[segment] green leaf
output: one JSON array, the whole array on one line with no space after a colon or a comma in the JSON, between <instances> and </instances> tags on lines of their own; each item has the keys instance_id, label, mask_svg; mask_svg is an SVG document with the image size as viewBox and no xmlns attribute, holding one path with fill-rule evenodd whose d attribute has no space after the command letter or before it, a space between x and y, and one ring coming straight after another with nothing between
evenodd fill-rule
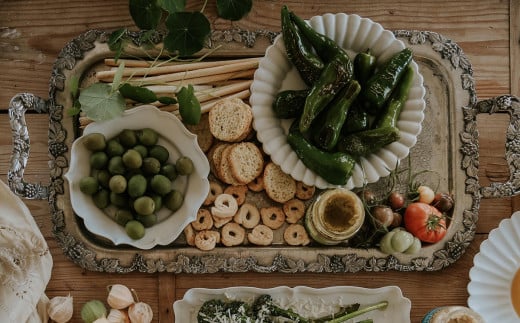
<instances>
[{"instance_id":1,"label":"green leaf","mask_svg":"<svg viewBox=\"0 0 520 323\"><path fill-rule=\"evenodd\" d=\"M74 100L77 97L79 88L79 77L75 75L74 75L69 78L69 87L71 96Z\"/></svg>"},{"instance_id":2,"label":"green leaf","mask_svg":"<svg viewBox=\"0 0 520 323\"><path fill-rule=\"evenodd\" d=\"M225 19L236 21L241 19L251 11L252 7L252 0L216 0L217 6L217 12L219 16Z\"/></svg>"},{"instance_id":3,"label":"green leaf","mask_svg":"<svg viewBox=\"0 0 520 323\"><path fill-rule=\"evenodd\" d=\"M209 35L211 30L209 21L201 12L178 12L170 14L166 22L166 26L169 32L164 41L164 48L171 52L177 52L181 56L189 56L201 50L204 46L206 39Z\"/></svg>"},{"instance_id":4,"label":"green leaf","mask_svg":"<svg viewBox=\"0 0 520 323\"><path fill-rule=\"evenodd\" d=\"M67 110L67 114L68 116L72 116L79 115L81 111L81 107L80 103L76 100L75 102L74 100L72 107L71 107Z\"/></svg>"},{"instance_id":5,"label":"green leaf","mask_svg":"<svg viewBox=\"0 0 520 323\"><path fill-rule=\"evenodd\" d=\"M108 120L120 116L126 108L124 97L117 91L112 91L111 86L105 83L94 83L80 92L78 100L81 105L81 109L86 115L86 116L95 121Z\"/></svg>"},{"instance_id":6,"label":"green leaf","mask_svg":"<svg viewBox=\"0 0 520 323\"><path fill-rule=\"evenodd\" d=\"M137 27L147 30L150 29L155 29L158 25L160 21L162 14L162 9L158 5L156 0L129 0L129 10L132 18Z\"/></svg>"},{"instance_id":7,"label":"green leaf","mask_svg":"<svg viewBox=\"0 0 520 323\"><path fill-rule=\"evenodd\" d=\"M186 0L158 0L158 5L163 9L169 13L172 13L182 11L185 9Z\"/></svg>"},{"instance_id":8,"label":"green leaf","mask_svg":"<svg viewBox=\"0 0 520 323\"><path fill-rule=\"evenodd\" d=\"M154 92L146 88L141 87L137 86L133 86L125 82L119 89L119 91L123 97L142 103L146 104L151 103L157 101L157 98Z\"/></svg>"},{"instance_id":9,"label":"green leaf","mask_svg":"<svg viewBox=\"0 0 520 323\"><path fill-rule=\"evenodd\" d=\"M110 34L108 42L109 49L114 52L115 52L114 57L116 61L118 60L122 53L124 48L125 41L126 41L127 30L126 28L122 28L116 30Z\"/></svg>"},{"instance_id":10,"label":"green leaf","mask_svg":"<svg viewBox=\"0 0 520 323\"><path fill-rule=\"evenodd\" d=\"M157 99L160 103L169 105L170 104L176 104L177 102L177 100L175 98L163 96L162 97L158 97Z\"/></svg>"},{"instance_id":11,"label":"green leaf","mask_svg":"<svg viewBox=\"0 0 520 323\"><path fill-rule=\"evenodd\" d=\"M183 122L188 124L195 125L199 123L201 116L201 108L200 103L194 94L194 90L193 85L189 84L188 87L182 87L178 93L177 98L179 102L179 111L182 118Z\"/></svg>"}]
</instances>

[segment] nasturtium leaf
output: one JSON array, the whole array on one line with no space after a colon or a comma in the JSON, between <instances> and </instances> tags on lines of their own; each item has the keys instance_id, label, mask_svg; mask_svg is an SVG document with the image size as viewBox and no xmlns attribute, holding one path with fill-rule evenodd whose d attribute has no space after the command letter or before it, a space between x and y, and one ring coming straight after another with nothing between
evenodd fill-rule
<instances>
[{"instance_id":1,"label":"nasturtium leaf","mask_svg":"<svg viewBox=\"0 0 520 323\"><path fill-rule=\"evenodd\" d=\"M198 124L200 120L201 116L201 108L200 103L194 94L194 90L193 85L190 84L186 87L182 87L180 91L178 92L177 97L179 104L179 111L181 116L184 123L194 125Z\"/></svg>"},{"instance_id":2,"label":"nasturtium leaf","mask_svg":"<svg viewBox=\"0 0 520 323\"><path fill-rule=\"evenodd\" d=\"M121 28L112 32L109 37L108 42L109 49L115 53L113 58L117 61L121 55L123 51L125 43L125 39L127 30L126 28Z\"/></svg>"},{"instance_id":3,"label":"nasturtium leaf","mask_svg":"<svg viewBox=\"0 0 520 323\"><path fill-rule=\"evenodd\" d=\"M225 19L236 21L241 19L251 11L252 7L252 0L216 0L217 8L217 12L219 16Z\"/></svg>"},{"instance_id":4,"label":"nasturtium leaf","mask_svg":"<svg viewBox=\"0 0 520 323\"><path fill-rule=\"evenodd\" d=\"M119 91L123 97L142 103L146 104L151 103L157 101L157 98L154 92L146 88L132 85L125 82L119 89Z\"/></svg>"},{"instance_id":5,"label":"nasturtium leaf","mask_svg":"<svg viewBox=\"0 0 520 323\"><path fill-rule=\"evenodd\" d=\"M176 99L171 97L162 96L157 98L158 101L163 104L176 104L177 102L177 100Z\"/></svg>"},{"instance_id":6,"label":"nasturtium leaf","mask_svg":"<svg viewBox=\"0 0 520 323\"><path fill-rule=\"evenodd\" d=\"M169 13L172 13L182 11L185 9L186 0L158 0L158 5L163 9Z\"/></svg>"},{"instance_id":7,"label":"nasturtium leaf","mask_svg":"<svg viewBox=\"0 0 520 323\"><path fill-rule=\"evenodd\" d=\"M70 116L74 116L79 115L81 111L81 107L80 103L76 100L72 102L74 103L73 104L67 111L67 115Z\"/></svg>"},{"instance_id":8,"label":"nasturtium leaf","mask_svg":"<svg viewBox=\"0 0 520 323\"><path fill-rule=\"evenodd\" d=\"M81 105L81 109L86 115L86 116L95 121L108 120L120 116L126 108L124 97L118 92L112 90L111 86L105 83L94 83L80 92L78 100Z\"/></svg>"},{"instance_id":9,"label":"nasturtium leaf","mask_svg":"<svg viewBox=\"0 0 520 323\"><path fill-rule=\"evenodd\" d=\"M79 77L75 75L74 75L69 78L69 88L71 96L74 100L77 97L79 89Z\"/></svg>"},{"instance_id":10,"label":"nasturtium leaf","mask_svg":"<svg viewBox=\"0 0 520 323\"><path fill-rule=\"evenodd\" d=\"M168 33L164 40L164 45L165 49L173 53L177 53L181 56L189 56L201 50L204 46L204 44L211 31L208 19L200 12L177 12L169 15L166 21L166 26L169 32Z\"/></svg>"},{"instance_id":11,"label":"nasturtium leaf","mask_svg":"<svg viewBox=\"0 0 520 323\"><path fill-rule=\"evenodd\" d=\"M157 0L129 0L129 10L132 18L137 27L147 30L150 29L155 29L158 25L160 21L162 14L162 9L158 5Z\"/></svg>"}]
</instances>

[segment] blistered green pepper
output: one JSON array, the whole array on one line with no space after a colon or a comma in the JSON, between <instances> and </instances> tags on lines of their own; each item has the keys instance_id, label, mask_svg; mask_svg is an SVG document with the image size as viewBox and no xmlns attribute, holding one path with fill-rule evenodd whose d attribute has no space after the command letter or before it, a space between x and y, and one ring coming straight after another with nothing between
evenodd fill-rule
<instances>
[{"instance_id":1,"label":"blistered green pepper","mask_svg":"<svg viewBox=\"0 0 520 323\"><path fill-rule=\"evenodd\" d=\"M393 56L375 72L375 73L367 82L362 92L362 96L366 100L368 112L377 115L385 104L393 91L397 86L404 72L412 59L412 52L409 48L405 48Z\"/></svg>"},{"instance_id":2,"label":"blistered green pepper","mask_svg":"<svg viewBox=\"0 0 520 323\"><path fill-rule=\"evenodd\" d=\"M302 79L307 85L312 86L318 79L325 65L319 57L314 52L312 46L306 38L302 34L291 19L287 6L282 6L281 13L281 18L282 34L288 58L293 64L299 72Z\"/></svg>"},{"instance_id":3,"label":"blistered green pepper","mask_svg":"<svg viewBox=\"0 0 520 323\"><path fill-rule=\"evenodd\" d=\"M400 132L398 128L394 127L379 127L381 128L371 129L343 136L339 139L337 147L339 151L347 153L357 158L371 154L375 152L379 149L399 139L400 137Z\"/></svg>"},{"instance_id":4,"label":"blistered green pepper","mask_svg":"<svg viewBox=\"0 0 520 323\"><path fill-rule=\"evenodd\" d=\"M306 100L303 112L300 121L299 127L301 132L305 134L307 133L312 123L318 115L334 98L338 93L351 79L351 75L339 55L328 63L320 76L319 80L314 84Z\"/></svg>"},{"instance_id":5,"label":"blistered green pepper","mask_svg":"<svg viewBox=\"0 0 520 323\"><path fill-rule=\"evenodd\" d=\"M324 110L325 115L320 125L314 134L314 141L318 147L328 151L330 151L334 149L339 139L342 127L346 119L349 109L357 97L361 88L360 84L355 80L351 80L338 94L328 107Z\"/></svg>"},{"instance_id":6,"label":"blistered green pepper","mask_svg":"<svg viewBox=\"0 0 520 323\"><path fill-rule=\"evenodd\" d=\"M374 55L372 55L370 49L368 49L364 52L361 52L356 55L354 59L354 76L363 87L369 78L373 75L376 65L376 59Z\"/></svg>"},{"instance_id":7,"label":"blistered green pepper","mask_svg":"<svg viewBox=\"0 0 520 323\"><path fill-rule=\"evenodd\" d=\"M345 135L369 129L369 120L368 115L366 111L359 106L356 101L353 106L349 110L346 119L342 128L341 133Z\"/></svg>"},{"instance_id":8,"label":"blistered green pepper","mask_svg":"<svg viewBox=\"0 0 520 323\"><path fill-rule=\"evenodd\" d=\"M334 185L345 185L351 177L353 169L354 169L355 161L350 155L340 152L328 152L321 150L307 140L299 130L298 124L298 120L296 119L291 126L287 137L287 141L302 162L311 170L328 182Z\"/></svg>"},{"instance_id":9,"label":"blistered green pepper","mask_svg":"<svg viewBox=\"0 0 520 323\"><path fill-rule=\"evenodd\" d=\"M272 106L275 114L277 118L286 119L295 118L300 116L304 108L305 102L310 91L310 89L305 89L301 90L285 90L278 93L275 98Z\"/></svg>"}]
</instances>

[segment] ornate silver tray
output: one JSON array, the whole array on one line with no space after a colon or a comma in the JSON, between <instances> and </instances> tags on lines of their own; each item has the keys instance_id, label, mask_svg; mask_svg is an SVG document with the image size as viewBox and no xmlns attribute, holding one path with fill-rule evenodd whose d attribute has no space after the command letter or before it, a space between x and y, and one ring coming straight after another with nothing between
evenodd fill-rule
<instances>
[{"instance_id":1,"label":"ornate silver tray","mask_svg":"<svg viewBox=\"0 0 520 323\"><path fill-rule=\"evenodd\" d=\"M425 119L422 132L411 154L416 169L429 169L442 175L439 190L454 193L456 204L447 237L438 243L425 247L416 255L388 256L374 248L368 249L345 247L292 247L282 244L269 247L219 247L207 253L178 241L169 245L146 250L111 245L88 232L79 217L75 215L70 204L68 188L63 177L69 165L71 144L78 135L78 124L65 111L71 104L67 81L71 76L84 76L106 57L113 56L107 45L109 33L93 30L80 35L65 46L58 56L51 74L48 100L26 93L18 94L12 99L9 109L14 140L12 157L8 180L11 189L20 196L31 199L48 199L52 213L53 233L66 255L75 263L87 270L123 273L134 271L145 272L204 273L221 272L346 272L369 271L430 271L443 269L458 260L474 237L481 197L504 197L520 193L520 172L515 164L520 152L518 137L520 103L518 98L506 95L478 102L470 62L457 44L437 33L426 31L396 30L394 34L413 50L427 89ZM507 112L511 114L511 123L506 136L506 157L511 169L511 179L505 183L495 183L488 187L480 187L478 177L479 164L477 114ZM30 142L24 115L27 108L50 115L49 134L50 186L24 182L23 175L29 155ZM277 34L261 31L256 32L233 30L214 32L209 47L222 43L225 49L221 55L236 56L261 56Z\"/></svg>"}]
</instances>

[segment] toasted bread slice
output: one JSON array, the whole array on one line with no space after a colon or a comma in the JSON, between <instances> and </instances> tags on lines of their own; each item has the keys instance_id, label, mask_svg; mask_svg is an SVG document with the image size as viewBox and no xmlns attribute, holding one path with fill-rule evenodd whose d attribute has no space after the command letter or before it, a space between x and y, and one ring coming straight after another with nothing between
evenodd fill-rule
<instances>
[{"instance_id":1,"label":"toasted bread slice","mask_svg":"<svg viewBox=\"0 0 520 323\"><path fill-rule=\"evenodd\" d=\"M252 124L253 116L251 107L242 100L238 98L234 98L230 99L223 99L216 103L210 111L209 114L209 128L212 135L219 140L230 142L239 142L245 139L249 135L252 130Z\"/></svg>"},{"instance_id":2,"label":"toasted bread slice","mask_svg":"<svg viewBox=\"0 0 520 323\"><path fill-rule=\"evenodd\" d=\"M263 155L259 148L253 142L242 142L237 144L234 144L230 151L228 156L232 175L238 181L243 184L247 184L254 180L258 176L262 173L264 165Z\"/></svg>"},{"instance_id":3,"label":"toasted bread slice","mask_svg":"<svg viewBox=\"0 0 520 323\"><path fill-rule=\"evenodd\" d=\"M276 164L272 162L268 162L264 169L263 179L265 190L268 197L275 201L280 203L284 203L294 198L296 191L296 181L289 175L282 171L280 167Z\"/></svg>"}]
</instances>

